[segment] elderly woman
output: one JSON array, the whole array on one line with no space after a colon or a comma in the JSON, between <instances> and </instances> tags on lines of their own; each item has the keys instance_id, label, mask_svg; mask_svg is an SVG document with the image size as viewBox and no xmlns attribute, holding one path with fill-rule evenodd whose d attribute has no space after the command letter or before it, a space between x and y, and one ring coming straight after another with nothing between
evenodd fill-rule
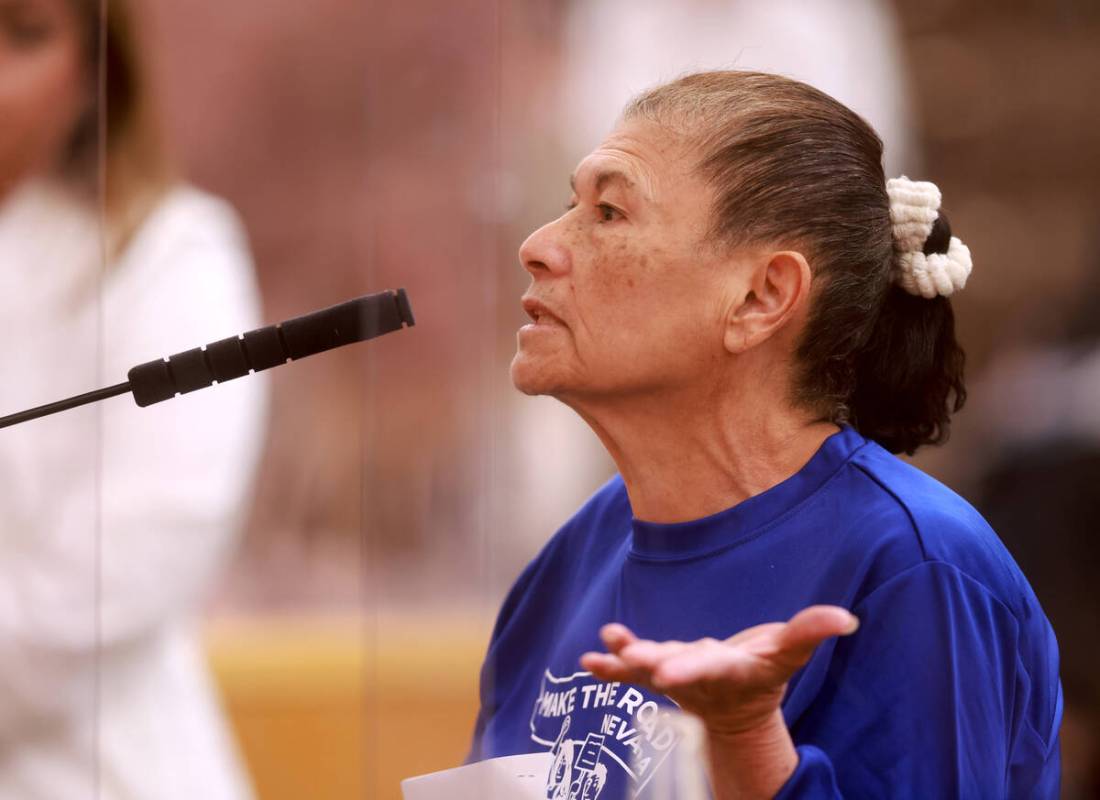
<instances>
[{"instance_id":1,"label":"elderly woman","mask_svg":"<svg viewBox=\"0 0 1100 800\"><path fill-rule=\"evenodd\" d=\"M943 441L965 392L950 300L969 275L970 254L949 228L934 184L883 179L881 140L859 116L814 88L776 76L743 71L694 74L650 91L630 103L615 131L576 169L568 212L531 235L519 254L533 281L522 302L533 321L520 330L511 376L521 392L553 395L582 415L612 455L620 472L565 524L518 580L501 609L482 675L482 704L471 757L477 760L547 749L554 756L547 796L573 797L599 769L604 799L642 790L677 744L667 718L671 702L701 717L706 734L711 778L716 797L1054 797L1058 794L1061 702L1055 637L1023 575L987 524L963 499L893 455Z\"/></svg>"}]
</instances>

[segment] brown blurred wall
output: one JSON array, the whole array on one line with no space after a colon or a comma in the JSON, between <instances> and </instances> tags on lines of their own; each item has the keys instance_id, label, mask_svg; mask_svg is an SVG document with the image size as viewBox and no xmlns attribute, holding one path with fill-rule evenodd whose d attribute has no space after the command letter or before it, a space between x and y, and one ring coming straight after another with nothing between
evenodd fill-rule
<instances>
[{"instance_id":1,"label":"brown blurred wall","mask_svg":"<svg viewBox=\"0 0 1100 800\"><path fill-rule=\"evenodd\" d=\"M550 3L426 2L393 3L340 0L289 3L144 0L144 19L160 111L187 176L234 202L249 230L269 321L359 294L396 286L407 286L418 318L417 328L389 339L282 368L273 374L275 395L271 437L245 551L248 565L227 590L233 602L267 607L358 602L358 572L326 567L437 548L437 564L476 560L489 455L485 446L494 423L494 395L501 385L500 316L518 319L518 305L500 306L501 290L514 301L522 285L511 242L501 233L513 210L503 207L504 162L533 119L524 110L532 98L503 66L521 57L524 81L540 82L552 56L556 19Z\"/></svg>"}]
</instances>

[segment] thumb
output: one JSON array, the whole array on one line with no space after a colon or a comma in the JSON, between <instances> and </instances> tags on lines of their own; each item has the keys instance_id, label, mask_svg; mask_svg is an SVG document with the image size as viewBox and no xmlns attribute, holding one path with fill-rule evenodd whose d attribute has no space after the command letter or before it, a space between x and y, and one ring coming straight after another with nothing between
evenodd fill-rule
<instances>
[{"instance_id":1,"label":"thumb","mask_svg":"<svg viewBox=\"0 0 1100 800\"><path fill-rule=\"evenodd\" d=\"M859 619L845 609L838 606L818 605L802 610L788 621L779 635L779 657L794 670L800 668L809 660L817 646L827 639L835 636L848 635L855 632L859 626Z\"/></svg>"}]
</instances>

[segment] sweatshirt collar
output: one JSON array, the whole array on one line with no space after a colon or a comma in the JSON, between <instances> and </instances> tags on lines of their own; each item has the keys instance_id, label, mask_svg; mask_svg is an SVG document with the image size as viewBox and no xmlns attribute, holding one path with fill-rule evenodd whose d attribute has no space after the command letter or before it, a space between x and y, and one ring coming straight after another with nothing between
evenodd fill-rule
<instances>
[{"instance_id":1,"label":"sweatshirt collar","mask_svg":"<svg viewBox=\"0 0 1100 800\"><path fill-rule=\"evenodd\" d=\"M728 548L740 542L792 509L823 486L867 441L850 426L844 425L840 431L828 437L805 465L796 473L778 484L727 509L703 518L682 522L664 524L632 519L631 555L645 559L663 560L695 558Z\"/></svg>"}]
</instances>

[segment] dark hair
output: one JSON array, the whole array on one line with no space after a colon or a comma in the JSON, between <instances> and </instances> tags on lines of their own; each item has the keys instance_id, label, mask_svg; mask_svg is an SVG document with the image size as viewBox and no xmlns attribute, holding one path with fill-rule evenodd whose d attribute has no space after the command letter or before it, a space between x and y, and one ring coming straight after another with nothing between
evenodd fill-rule
<instances>
[{"instance_id":1,"label":"dark hair","mask_svg":"<svg viewBox=\"0 0 1100 800\"><path fill-rule=\"evenodd\" d=\"M75 188L94 198L101 177L108 228L108 243L113 256L122 251L145 218L166 191L174 175L162 142L162 135L154 116L144 63L137 45L134 21L127 0L112 0L106 7L96 0L68 0L81 29L85 76L94 99L72 131L61 167L62 174Z\"/></svg>"},{"instance_id":2,"label":"dark hair","mask_svg":"<svg viewBox=\"0 0 1100 800\"><path fill-rule=\"evenodd\" d=\"M929 300L909 294L893 283L895 254L879 137L862 118L829 96L805 84L776 75L741 71L717 71L689 75L644 93L629 104L623 117L643 117L682 134L695 143L699 152L698 171L716 191L712 239L730 247L755 242L785 242L803 249L814 271L814 292L810 314L797 351L798 363L792 389L793 400L832 421L851 423L859 432L892 452L913 453L920 445L942 443L948 436L950 414L962 408L966 395L963 379L964 353L956 341L951 303L945 296ZM945 252L951 231L942 214L925 248L929 252Z\"/></svg>"}]
</instances>

